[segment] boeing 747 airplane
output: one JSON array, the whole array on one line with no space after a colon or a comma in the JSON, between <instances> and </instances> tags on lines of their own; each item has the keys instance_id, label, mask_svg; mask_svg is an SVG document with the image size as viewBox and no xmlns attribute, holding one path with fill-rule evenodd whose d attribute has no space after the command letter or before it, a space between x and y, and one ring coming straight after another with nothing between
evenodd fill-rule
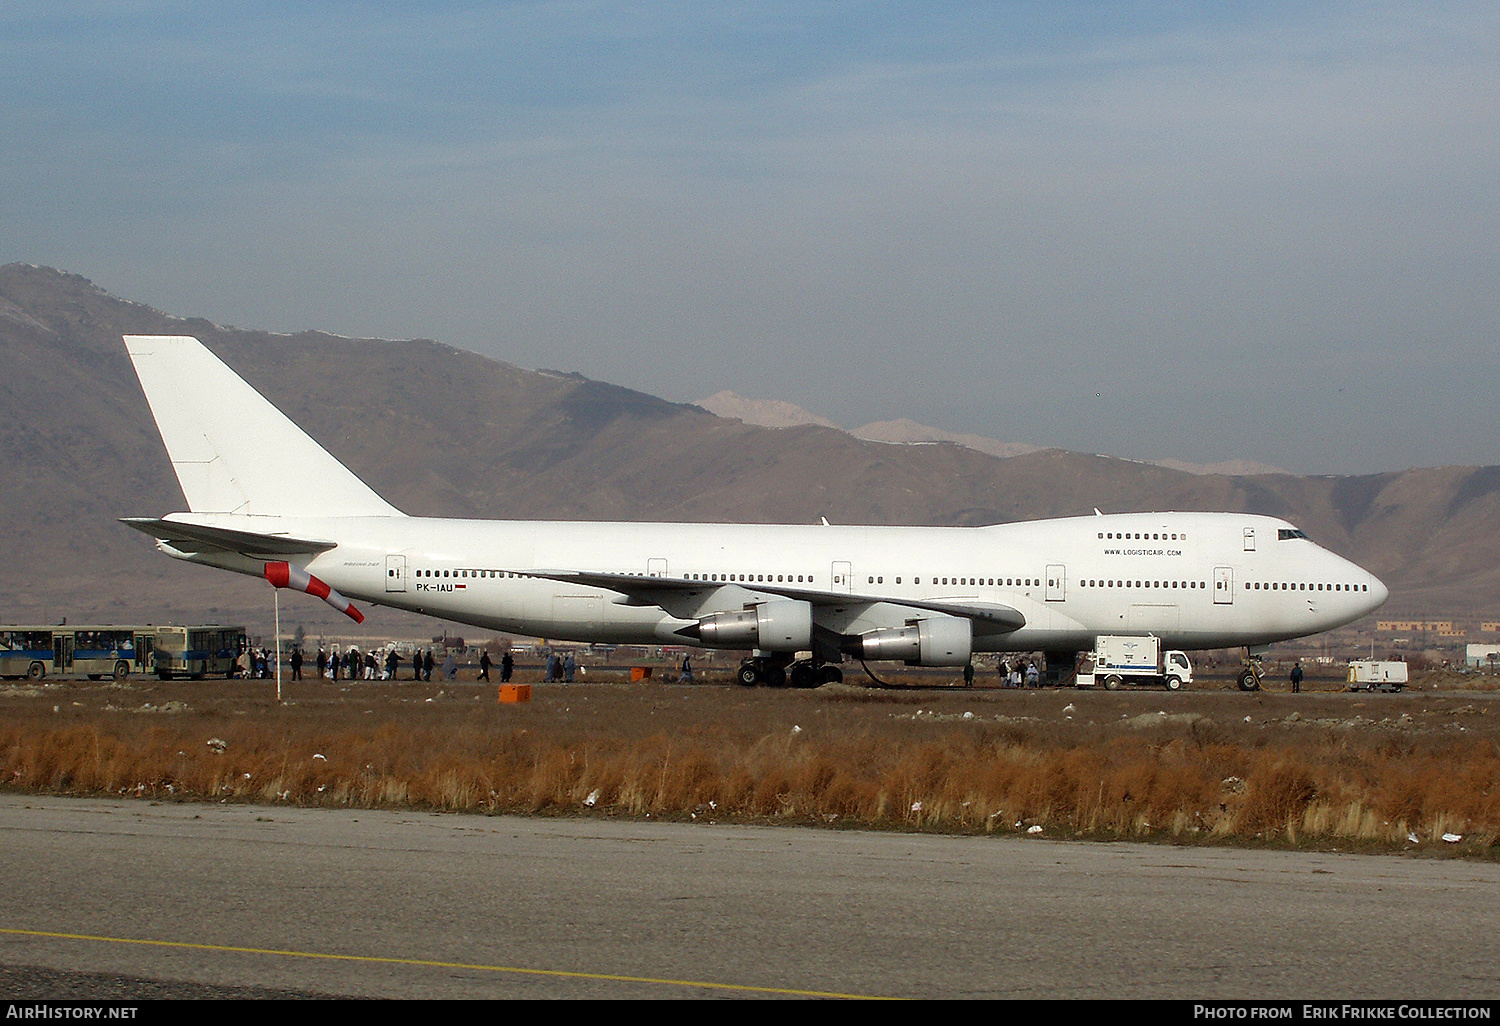
<instances>
[{"instance_id":1,"label":"boeing 747 airplane","mask_svg":"<svg viewBox=\"0 0 1500 1026\"><path fill-rule=\"evenodd\" d=\"M394 607L503 632L581 642L683 645L754 652L738 670L740 683L809 686L840 679L843 659L898 660L917 666L963 666L977 652L1046 652L1049 667L1068 666L1101 635L1155 635L1166 649L1245 647L1254 655L1273 642L1315 634L1362 618L1385 602L1388 589L1366 570L1319 546L1286 520L1250 514L1173 512L1097 515L971 528L498 521L413 517L393 508L192 336L123 337L186 500L188 512L125 520L175 558L242 573L318 595L359 621L358 602Z\"/></svg>"}]
</instances>

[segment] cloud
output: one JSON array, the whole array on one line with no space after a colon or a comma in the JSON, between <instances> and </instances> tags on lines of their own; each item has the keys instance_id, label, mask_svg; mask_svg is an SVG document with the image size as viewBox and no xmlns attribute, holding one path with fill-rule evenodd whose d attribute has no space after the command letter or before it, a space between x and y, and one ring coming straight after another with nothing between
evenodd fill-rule
<instances>
[{"instance_id":1,"label":"cloud","mask_svg":"<svg viewBox=\"0 0 1500 1026\"><path fill-rule=\"evenodd\" d=\"M1249 458L1311 472L1389 469L1401 462L1491 462L1500 429L1454 414L1455 431L1432 430L1432 410L1403 411L1414 388L1452 395L1497 369L1496 220L1497 15L1484 5L1159 10L1139 5L762 5L758 6L543 4L438 5L418 15L359 5L97 8L107 27L40 7L10 18L7 85L25 129L0 149L9 182L0 241L13 258L62 264L134 299L243 326L435 337L528 366L559 366L686 401L722 388L796 402L850 425L899 415L1005 439L1143 457ZM1266 427L1263 411L1301 412L1304 434Z\"/></svg>"}]
</instances>

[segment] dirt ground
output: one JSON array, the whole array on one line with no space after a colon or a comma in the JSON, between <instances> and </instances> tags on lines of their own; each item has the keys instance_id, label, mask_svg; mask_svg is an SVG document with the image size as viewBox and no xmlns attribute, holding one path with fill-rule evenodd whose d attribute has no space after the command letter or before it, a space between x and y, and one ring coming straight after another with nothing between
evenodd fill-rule
<instances>
[{"instance_id":1,"label":"dirt ground","mask_svg":"<svg viewBox=\"0 0 1500 1026\"><path fill-rule=\"evenodd\" d=\"M1262 692L1242 693L1228 674L1201 677L1185 690L960 687L951 674L898 675L921 687L876 689L852 672L847 683L806 690L739 687L722 670L692 684L630 679L629 668L593 668L577 684L541 683L533 667L516 674L531 685L529 702L501 702L498 687L463 671L455 682L285 681L278 702L274 680L4 682L0 687L0 787L25 792L312 805L406 806L478 812L669 817L968 832L1010 831L1058 836L1413 851L1489 859L1500 853L1500 694L1493 678L1438 673L1415 680L1401 693L1351 693L1342 678L1309 676L1300 695L1273 679Z\"/></svg>"},{"instance_id":2,"label":"dirt ground","mask_svg":"<svg viewBox=\"0 0 1500 1026\"><path fill-rule=\"evenodd\" d=\"M521 666L516 680L532 681L529 703L499 703L497 685L475 680L473 670L460 670L457 681L283 681L279 704L274 680L158 681L149 677L124 681L0 682L0 715L12 722L80 723L132 713L214 718L268 716L279 721L315 720L331 729L421 714L424 723L450 720L576 735L638 737L680 729L712 727L750 735L780 728L789 719L817 718L868 733L902 729L912 721L1036 722L1059 734L1053 741L1066 744L1069 733L1095 738L1139 730L1153 715L1166 724L1202 720L1227 734L1264 736L1271 728L1303 735L1325 731L1417 734L1461 731L1468 738L1500 739L1500 681L1490 677L1435 673L1414 680L1400 694L1350 692L1342 677L1308 676L1299 695L1284 682L1268 680L1262 692L1241 693L1232 674L1202 677L1181 692L1131 687L1116 692L1077 688L1003 689L981 679L971 690L946 674L890 674L912 683L907 688L874 688L856 667L844 683L807 690L738 687L726 671L698 675L694 684L629 680L628 669L594 669L576 684L540 683L540 673Z\"/></svg>"}]
</instances>

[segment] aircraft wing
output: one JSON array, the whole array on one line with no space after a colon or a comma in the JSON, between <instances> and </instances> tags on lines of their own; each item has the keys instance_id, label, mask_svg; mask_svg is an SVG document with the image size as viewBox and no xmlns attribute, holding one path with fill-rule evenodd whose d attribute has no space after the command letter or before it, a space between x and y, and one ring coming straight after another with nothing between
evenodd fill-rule
<instances>
[{"instance_id":1,"label":"aircraft wing","mask_svg":"<svg viewBox=\"0 0 1500 1026\"><path fill-rule=\"evenodd\" d=\"M642 575L566 570L525 570L524 575L616 591L626 596L626 605L658 605L672 615L690 619L700 615L686 610L702 606L702 598L719 591L733 591L737 596L722 608L741 608L746 594L761 594L808 602L815 608L843 608L879 604L921 612L938 613L966 618L974 624L976 634L1012 633L1025 625L1025 616L1018 610L1007 605L966 600L913 600L821 590L768 582L708 582Z\"/></svg>"},{"instance_id":2,"label":"aircraft wing","mask_svg":"<svg viewBox=\"0 0 1500 1026\"><path fill-rule=\"evenodd\" d=\"M335 548L338 543L328 540L299 538L280 533L266 534L153 518L121 518L121 522L158 540L167 542L176 548L202 551L206 549L240 553L253 558L266 556L281 557L297 554L314 554Z\"/></svg>"}]
</instances>

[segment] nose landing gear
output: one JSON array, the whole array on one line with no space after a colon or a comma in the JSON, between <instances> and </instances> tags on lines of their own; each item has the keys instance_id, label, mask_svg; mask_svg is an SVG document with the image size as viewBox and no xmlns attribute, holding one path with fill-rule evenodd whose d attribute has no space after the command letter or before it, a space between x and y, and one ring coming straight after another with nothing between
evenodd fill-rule
<instances>
[{"instance_id":1,"label":"nose landing gear","mask_svg":"<svg viewBox=\"0 0 1500 1026\"><path fill-rule=\"evenodd\" d=\"M1241 671L1237 682L1240 690L1246 692L1253 692L1261 690L1261 660L1264 654L1264 650L1255 650L1247 648L1246 667Z\"/></svg>"}]
</instances>

